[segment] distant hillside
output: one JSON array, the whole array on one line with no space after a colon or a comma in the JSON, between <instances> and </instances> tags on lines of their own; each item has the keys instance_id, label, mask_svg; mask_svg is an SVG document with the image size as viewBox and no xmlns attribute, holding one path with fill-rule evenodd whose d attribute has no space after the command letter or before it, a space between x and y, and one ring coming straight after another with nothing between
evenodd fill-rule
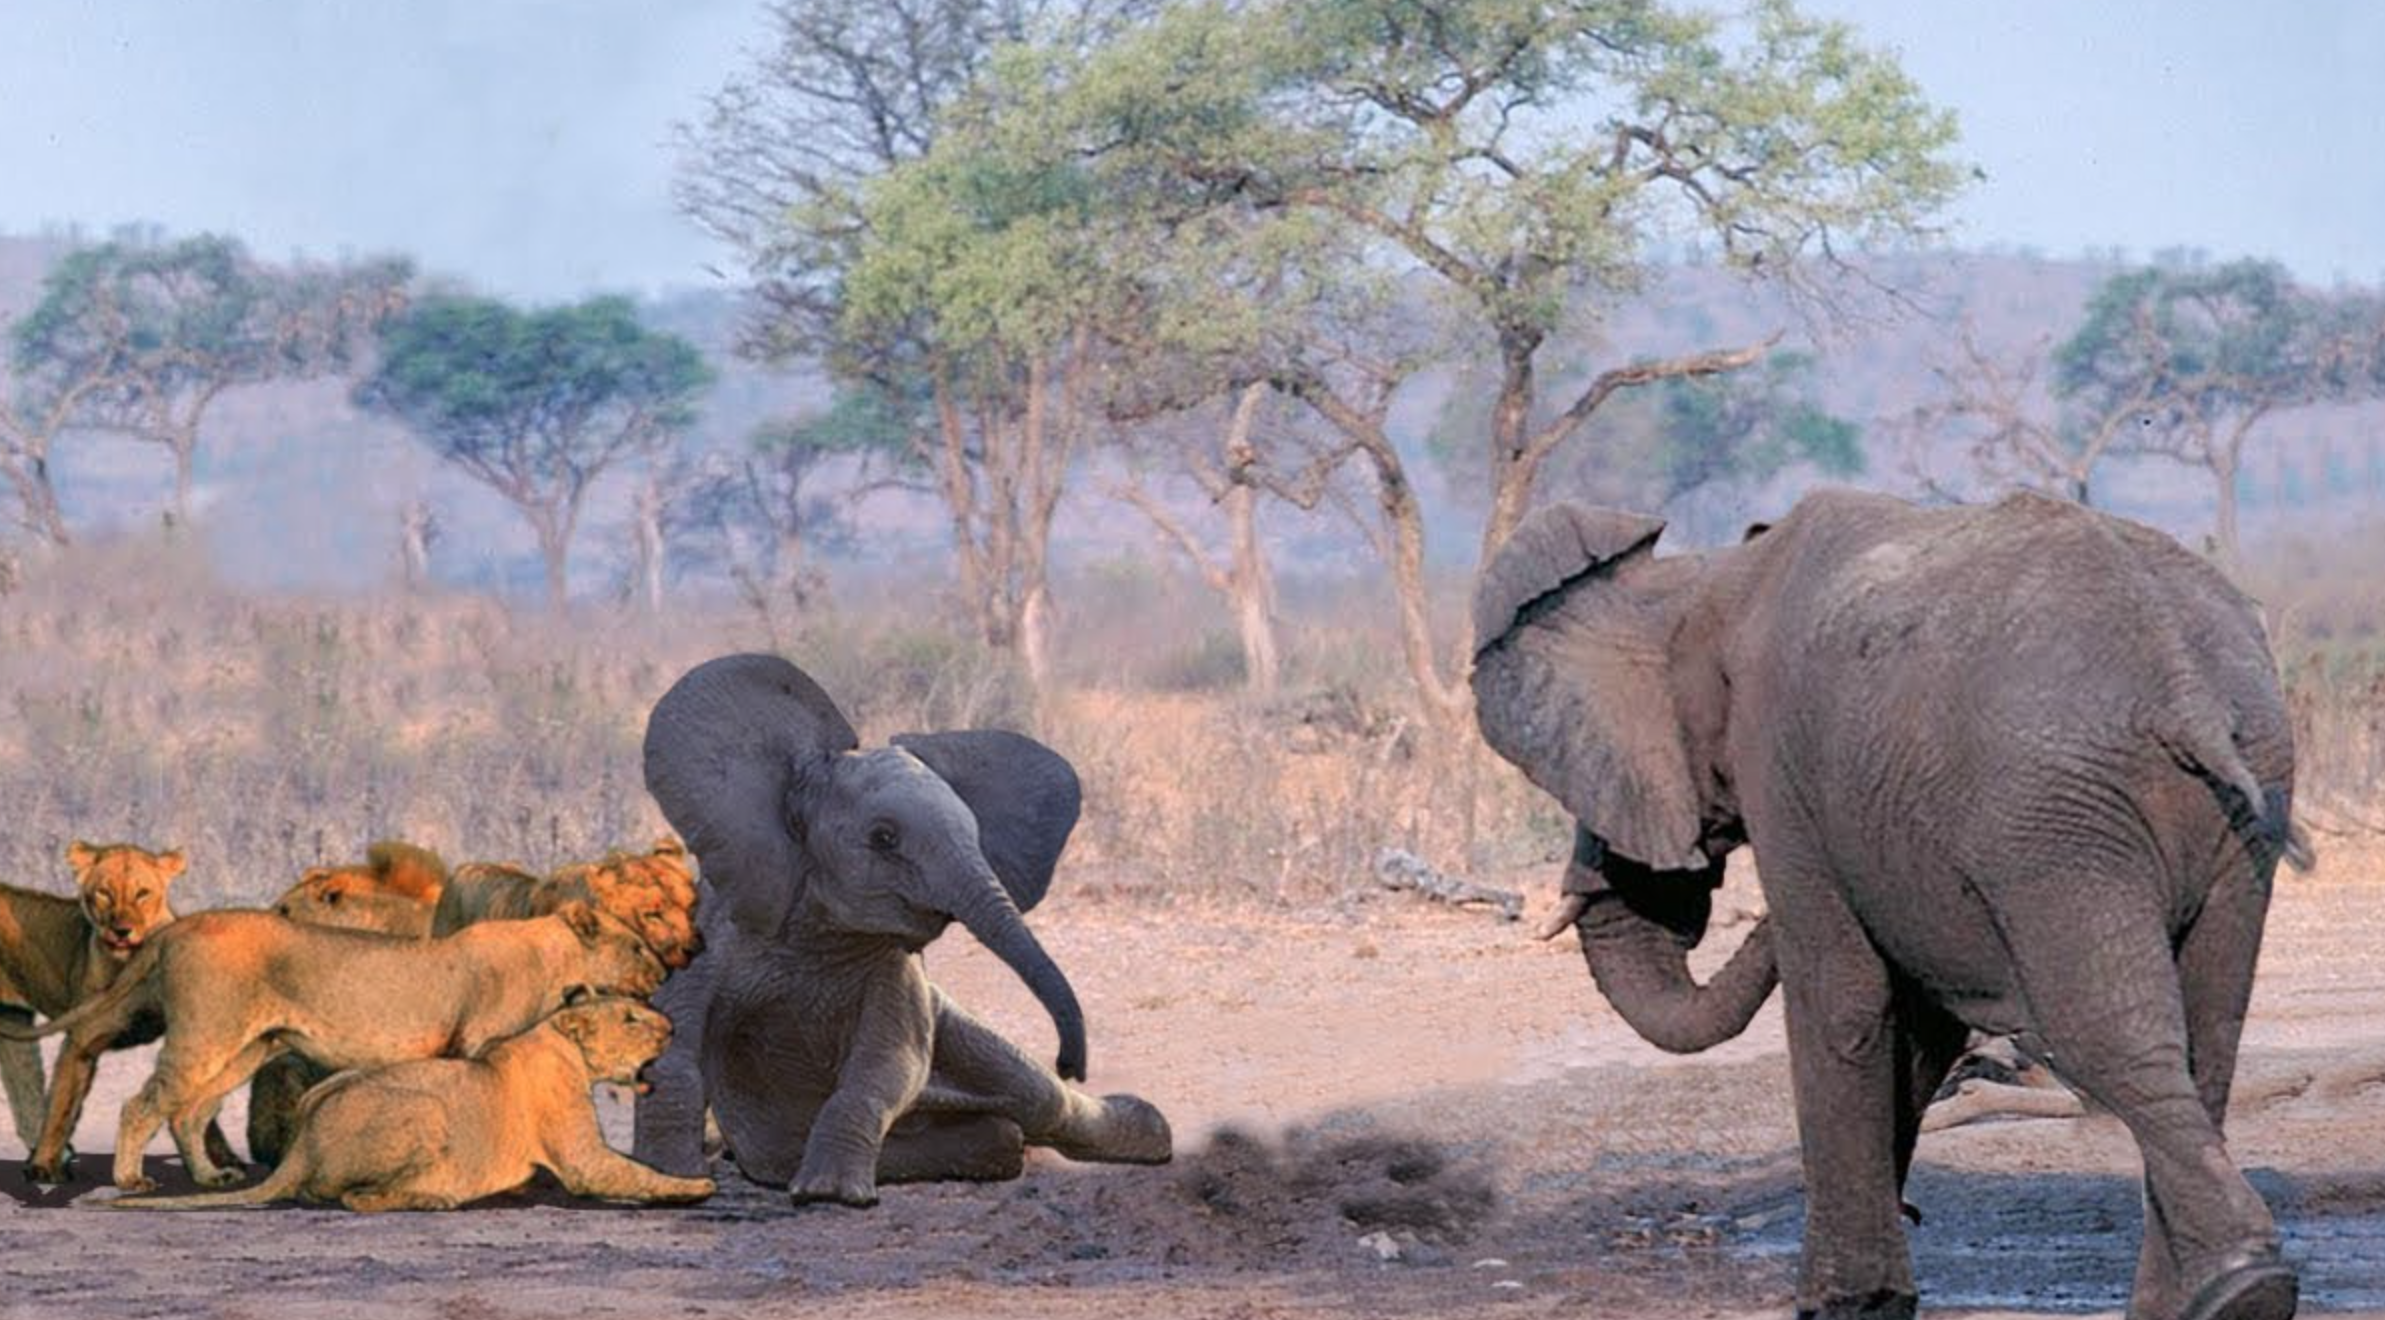
<instances>
[{"instance_id":1,"label":"distant hillside","mask_svg":"<svg viewBox=\"0 0 2385 1320\"><path fill-rule=\"evenodd\" d=\"M432 567L451 584L532 592L539 573L531 541L511 509L388 423L359 415L347 402L347 382L323 381L255 388L226 396L211 416L198 467L202 526L217 557L235 578L262 585L350 590L384 582L394 573L398 507L417 496L434 502L443 529ZM1940 444L1915 455L1886 440L1877 422L1906 412L1936 389L1930 366L1951 356L1950 323L1967 317L1988 350L2009 357L2066 335L2109 266L2012 254L1956 253L1877 262L1868 272L1907 304L1903 314L1826 327L1767 291L1706 268L1668 269L1569 343L1553 348L1543 378L1659 354L1753 342L1783 330L1786 344L1818 353L1823 406L1866 427L1870 453L1866 484L1912 491L1916 463L1943 485L1964 489L1975 477L1959 445ZM2280 525L2303 531L2385 510L2385 432L2379 408L2308 410L2274 419L2254 445L2244 486L2247 535L2257 538ZM758 424L823 408L829 386L817 369L764 370L732 354L742 302L731 292L691 289L649 302L649 319L698 343L720 372L689 442L696 449L740 449ZM79 438L61 447L56 466L69 521L78 528L138 525L155 519L171 487L165 451L120 440ZM1464 564L1473 555L1477 511L1423 456L1423 439L1448 402L1456 372L1423 376L1397 400L1394 431L1415 453L1437 563ZM2208 478L2173 464L2146 462L2114 468L2099 497L2193 538L2208 521ZM1064 507L1055 550L1064 564L1159 553L1147 523L1085 479ZM943 534L940 514L924 497L878 496L868 503L858 555L877 563L933 560ZM1278 507L1267 516L1287 573L1348 571L1366 552L1345 526ZM618 481L600 492L574 556L574 584L583 593L609 592L621 574L623 487ZM35 303L42 273L69 245L54 236L0 238L0 319L10 320ZM1777 513L1811 477L1794 471L1765 489L1731 493L1713 520L1727 523Z\"/></svg>"}]
</instances>

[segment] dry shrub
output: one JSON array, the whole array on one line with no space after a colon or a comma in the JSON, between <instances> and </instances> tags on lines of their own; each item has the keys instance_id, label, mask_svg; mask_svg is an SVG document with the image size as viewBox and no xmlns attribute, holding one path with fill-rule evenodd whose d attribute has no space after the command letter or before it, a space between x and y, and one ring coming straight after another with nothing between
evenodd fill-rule
<instances>
[{"instance_id":1,"label":"dry shrub","mask_svg":"<svg viewBox=\"0 0 2385 1320\"><path fill-rule=\"evenodd\" d=\"M2326 543L2290 543L2270 547L2247 573L2248 583L2263 605L2295 727L2299 794L2325 819L2345 815L2370 822L2385 822L2385 722L2385 570L2385 528L2376 528Z\"/></svg>"}]
</instances>

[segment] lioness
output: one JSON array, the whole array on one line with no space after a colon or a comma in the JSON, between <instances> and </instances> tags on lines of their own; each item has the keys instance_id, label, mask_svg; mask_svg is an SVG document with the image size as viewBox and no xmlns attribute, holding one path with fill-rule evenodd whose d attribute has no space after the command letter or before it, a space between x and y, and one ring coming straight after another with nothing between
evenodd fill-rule
<instances>
[{"instance_id":1,"label":"lioness","mask_svg":"<svg viewBox=\"0 0 2385 1320\"><path fill-rule=\"evenodd\" d=\"M643 1203L696 1201L715 1191L713 1179L668 1176L610 1149L602 1138L589 1090L596 1080L644 1087L640 1074L667 1043L671 1026L661 1014L631 999L596 997L563 1008L529 1030L493 1045L481 1058L422 1060L339 1075L311 1090L300 1104L298 1135L287 1159L259 1185L234 1191L167 1198L126 1198L110 1203L121 1208L191 1209L256 1205L287 1198L335 1202L357 1211L448 1209L520 1187L545 1167L574 1195Z\"/></svg>"},{"instance_id":2,"label":"lioness","mask_svg":"<svg viewBox=\"0 0 2385 1320\"><path fill-rule=\"evenodd\" d=\"M446 864L435 852L397 839L373 842L364 864L311 868L272 905L275 913L302 924L331 928L373 931L398 937L428 938L434 907L449 879ZM265 1062L250 1082L246 1144L251 1160L268 1168L278 1165L289 1145L300 1097L332 1074L297 1054L286 1054Z\"/></svg>"},{"instance_id":3,"label":"lioness","mask_svg":"<svg viewBox=\"0 0 2385 1320\"><path fill-rule=\"evenodd\" d=\"M184 918L155 934L113 987L32 1035L70 1032L62 1057L94 1049L144 1014L162 1013L167 1026L154 1073L121 1110L114 1180L121 1189L146 1190L140 1153L161 1125L168 1124L191 1175L204 1185L221 1186L239 1175L219 1166L197 1139L228 1093L247 1081L265 1060L287 1049L332 1068L366 1067L445 1055L470 1057L554 1011L573 987L644 996L659 986L665 971L647 946L618 921L584 904L572 904L547 919L486 923L441 940L398 940L371 933L306 927L264 911L219 910Z\"/></svg>"},{"instance_id":4,"label":"lioness","mask_svg":"<svg viewBox=\"0 0 2385 1320\"><path fill-rule=\"evenodd\" d=\"M683 967L702 946L691 918L696 892L685 850L675 836L664 835L647 853L609 852L602 861L566 865L545 878L508 863L465 863L450 873L435 853L403 842L385 841L372 845L365 865L312 869L274 904L277 913L307 924L406 935L446 935L481 921L523 919L547 914L574 900L590 903L637 930L669 970ZM277 1164L288 1147L299 1096L330 1073L303 1058L287 1054L262 1067L250 1085L247 1132L250 1158L269 1167Z\"/></svg>"},{"instance_id":5,"label":"lioness","mask_svg":"<svg viewBox=\"0 0 2385 1320\"><path fill-rule=\"evenodd\" d=\"M35 1013L53 1017L66 1013L112 984L154 931L173 920L168 889L188 864L181 850L155 852L130 844L93 844L77 840L64 854L76 877L76 899L0 885L0 1023L30 1032ZM81 1061L62 1057L46 1106L39 1048L27 1039L0 1040L0 1072L17 1134L30 1151L41 1147L46 1114L65 1114L55 1160L30 1164L27 1172L46 1181L62 1181L67 1161L65 1146L89 1090L96 1053ZM109 1047L137 1045L155 1038L158 1026L151 1022L144 1031L129 1030ZM217 1133L210 1140L219 1154L229 1153Z\"/></svg>"},{"instance_id":6,"label":"lioness","mask_svg":"<svg viewBox=\"0 0 2385 1320\"><path fill-rule=\"evenodd\" d=\"M382 840L369 846L366 864L311 868L272 905L276 913L303 924L422 937L432 932L432 915L449 878L446 865L435 852L398 840Z\"/></svg>"}]
</instances>

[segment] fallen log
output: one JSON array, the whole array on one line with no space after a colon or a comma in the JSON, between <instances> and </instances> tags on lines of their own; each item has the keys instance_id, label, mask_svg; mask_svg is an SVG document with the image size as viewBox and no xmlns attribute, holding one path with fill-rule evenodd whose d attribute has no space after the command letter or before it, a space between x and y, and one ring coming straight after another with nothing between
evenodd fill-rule
<instances>
[{"instance_id":1,"label":"fallen log","mask_svg":"<svg viewBox=\"0 0 2385 1320\"><path fill-rule=\"evenodd\" d=\"M1521 919L1525 899L1520 892L1487 887L1440 871L1405 849L1387 846L1378 853L1375 868L1378 879L1386 888L1416 892L1427 898L1455 906L1486 905L1496 909L1500 919L1513 922Z\"/></svg>"}]
</instances>

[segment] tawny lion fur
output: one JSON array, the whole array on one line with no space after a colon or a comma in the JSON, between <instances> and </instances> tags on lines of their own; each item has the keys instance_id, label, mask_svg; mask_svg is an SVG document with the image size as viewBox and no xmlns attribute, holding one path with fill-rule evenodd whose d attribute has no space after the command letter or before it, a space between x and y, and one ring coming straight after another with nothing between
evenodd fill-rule
<instances>
[{"instance_id":1,"label":"tawny lion fur","mask_svg":"<svg viewBox=\"0 0 2385 1320\"><path fill-rule=\"evenodd\" d=\"M472 1056L554 1012L573 988L644 996L658 986L665 971L647 946L618 921L584 904L574 904L545 919L484 924L447 939L418 941L299 925L267 911L221 910L183 918L158 933L110 989L35 1033L0 1031L19 1038L69 1032L62 1058L95 1049L144 1014L162 1014L167 1025L155 1072L120 1114L114 1181L125 1190L146 1190L140 1154L159 1126L169 1124L189 1172L204 1185L220 1186L239 1177L215 1162L197 1139L224 1099L269 1058L287 1049L332 1068L368 1067L446 1055Z\"/></svg>"},{"instance_id":2,"label":"tawny lion fur","mask_svg":"<svg viewBox=\"0 0 2385 1320\"><path fill-rule=\"evenodd\" d=\"M75 899L0 885L0 1021L29 1031L35 1013L56 1018L110 987L154 932L174 919L168 890L188 864L181 850L152 851L130 844L92 844L77 840L65 850L79 890ZM40 1147L50 1116L62 1107L66 1115L54 1163L34 1162L27 1171L45 1181L63 1181L68 1156L64 1148L90 1088L94 1068L64 1061L46 1094L39 1048L29 1040L0 1040L0 1074L17 1134L29 1151ZM156 1038L157 1023L130 1028L113 1046L126 1048ZM210 1129L210 1142L220 1156L229 1156L220 1134Z\"/></svg>"},{"instance_id":3,"label":"tawny lion fur","mask_svg":"<svg viewBox=\"0 0 2385 1320\"><path fill-rule=\"evenodd\" d=\"M631 999L595 998L562 1009L524 1033L494 1044L482 1058L424 1060L343 1073L312 1089L300 1104L297 1136L288 1156L270 1177L253 1187L194 1196L119 1199L118 1208L183 1209L252 1206L289 1198L338 1203L357 1211L449 1209L523 1186L540 1168L551 1170L573 1195L642 1203L696 1201L714 1192L713 1180L664 1175L607 1147L589 1093L596 1080L631 1085L667 1042L671 1028L664 1016Z\"/></svg>"}]
</instances>

